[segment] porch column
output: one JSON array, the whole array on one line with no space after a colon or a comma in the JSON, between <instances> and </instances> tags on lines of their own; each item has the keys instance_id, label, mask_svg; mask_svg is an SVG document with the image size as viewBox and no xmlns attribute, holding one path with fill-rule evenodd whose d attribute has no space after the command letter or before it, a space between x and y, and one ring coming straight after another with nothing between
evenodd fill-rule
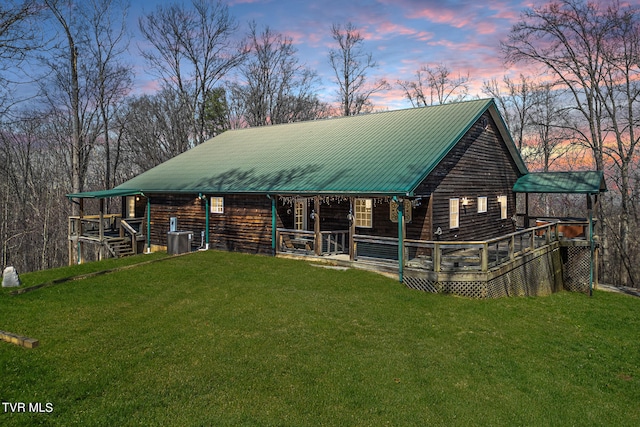
<instances>
[{"instance_id":1,"label":"porch column","mask_svg":"<svg viewBox=\"0 0 640 427\"><path fill-rule=\"evenodd\" d=\"M271 199L271 205L272 233L271 239L272 255L275 256L277 252L277 215L276 198L275 196L267 195L268 198Z\"/></svg>"},{"instance_id":2,"label":"porch column","mask_svg":"<svg viewBox=\"0 0 640 427\"><path fill-rule=\"evenodd\" d=\"M394 197L395 202L396 200L398 215L398 258L399 276L399 280L402 284L403 281L404 265L404 243L405 227L404 204L404 200Z\"/></svg>"},{"instance_id":3,"label":"porch column","mask_svg":"<svg viewBox=\"0 0 640 427\"><path fill-rule=\"evenodd\" d=\"M525 193L525 212L523 228L526 229L530 227L529 212L529 193Z\"/></svg>"},{"instance_id":4,"label":"porch column","mask_svg":"<svg viewBox=\"0 0 640 427\"><path fill-rule=\"evenodd\" d=\"M104 222L104 199L100 197L99 202L99 240L100 244L99 251L99 260L102 260L104 257L104 225L103 220Z\"/></svg>"},{"instance_id":5,"label":"porch column","mask_svg":"<svg viewBox=\"0 0 640 427\"><path fill-rule=\"evenodd\" d=\"M354 237L356 232L354 208L355 204L355 198L350 196L350 209L348 217L349 221L349 249L350 247L349 253L350 261L355 261L355 254L356 250Z\"/></svg>"},{"instance_id":6,"label":"porch column","mask_svg":"<svg viewBox=\"0 0 640 427\"><path fill-rule=\"evenodd\" d=\"M147 196L147 210L146 208L147 214L146 213L147 218L147 222L146 227L147 228L146 235L146 252L147 254L151 253L150 244L150 234L151 224L150 217L151 209L150 198L151 197Z\"/></svg>"},{"instance_id":7,"label":"porch column","mask_svg":"<svg viewBox=\"0 0 640 427\"><path fill-rule=\"evenodd\" d=\"M315 232L314 241L314 246L315 254L318 256L322 255L322 238L320 225L320 201L319 196L314 196L314 234Z\"/></svg>"},{"instance_id":8,"label":"porch column","mask_svg":"<svg viewBox=\"0 0 640 427\"><path fill-rule=\"evenodd\" d=\"M209 196L204 195L200 194L200 198L205 200L205 211L206 209L205 216L205 250L209 249L210 238L209 233L210 209L210 200Z\"/></svg>"},{"instance_id":9,"label":"porch column","mask_svg":"<svg viewBox=\"0 0 640 427\"><path fill-rule=\"evenodd\" d=\"M80 238L83 234L83 228L84 206L84 199L80 197L79 204L80 202L79 211L79 218L80 216L79 225L79 237L77 243L77 264L83 264L83 244L81 238Z\"/></svg>"}]
</instances>

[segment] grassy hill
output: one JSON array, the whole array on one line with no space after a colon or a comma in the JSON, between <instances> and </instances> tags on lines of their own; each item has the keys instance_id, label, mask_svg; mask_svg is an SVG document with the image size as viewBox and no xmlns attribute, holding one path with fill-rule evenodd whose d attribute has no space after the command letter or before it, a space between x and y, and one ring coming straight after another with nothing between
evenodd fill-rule
<instances>
[{"instance_id":1,"label":"grassy hill","mask_svg":"<svg viewBox=\"0 0 640 427\"><path fill-rule=\"evenodd\" d=\"M315 267L299 261L211 251L170 258L137 258L22 275L25 286L131 262L157 261L120 271L62 283L12 297L7 289L0 291L0 329L41 340L38 348L28 349L0 342L0 400L10 403L42 403L43 413L11 413L7 404L0 407L0 425L156 425L277 426L574 425L640 426L640 299L597 291L593 297L565 292L547 297L476 300L423 293L407 289L392 279L357 270L339 271Z\"/></svg>"}]
</instances>

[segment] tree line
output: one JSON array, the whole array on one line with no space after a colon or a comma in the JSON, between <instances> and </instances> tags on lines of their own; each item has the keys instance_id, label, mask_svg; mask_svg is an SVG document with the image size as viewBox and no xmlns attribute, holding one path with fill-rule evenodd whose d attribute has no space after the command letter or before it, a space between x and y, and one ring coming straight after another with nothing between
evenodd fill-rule
<instances>
[{"instance_id":1,"label":"tree line","mask_svg":"<svg viewBox=\"0 0 640 427\"><path fill-rule=\"evenodd\" d=\"M136 21L142 39L136 49L127 28L128 4L125 0L7 0L0 7L0 219L1 263L27 271L64 265L67 261L67 217L79 208L65 199L64 194L112 187L228 129L284 123L373 112L373 96L396 86L414 108L485 96L495 98L516 143L531 171L585 167L605 172L610 192L603 196L597 222L600 239L601 280L640 287L639 214L640 175L638 171L637 134L640 52L639 9L613 0L598 4L577 0L559 0L525 10L501 45L505 64L528 64L529 75L498 77L482 83L482 94L470 94L472 77L435 60L421 66L410 80L371 79L369 74L378 67L357 26L350 22L328 26L333 45L323 54L333 73L334 103L322 99L320 94L327 86L310 67L301 62L292 39L269 27L250 22L242 26L222 1L198 0L161 5ZM563 215L584 207L584 200L566 197L559 202L540 198L541 215ZM126 59L132 54L142 57L146 73L154 77L155 86L137 95L134 91L135 68Z\"/></svg>"}]
</instances>

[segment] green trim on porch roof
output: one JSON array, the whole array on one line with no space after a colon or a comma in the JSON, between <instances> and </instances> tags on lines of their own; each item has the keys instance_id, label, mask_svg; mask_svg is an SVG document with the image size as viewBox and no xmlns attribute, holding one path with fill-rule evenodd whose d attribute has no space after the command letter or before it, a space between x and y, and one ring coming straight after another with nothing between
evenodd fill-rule
<instances>
[{"instance_id":1,"label":"green trim on porch roof","mask_svg":"<svg viewBox=\"0 0 640 427\"><path fill-rule=\"evenodd\" d=\"M79 193L67 194L66 196L71 199L72 198L105 198L126 196L143 195L143 192L139 190L123 189L119 189L114 189L85 192Z\"/></svg>"},{"instance_id":2,"label":"green trim on porch roof","mask_svg":"<svg viewBox=\"0 0 640 427\"><path fill-rule=\"evenodd\" d=\"M596 194L607 191L606 185L602 171L575 171L573 172L550 172L530 173L519 178L514 185L513 191L519 193L567 193L590 194Z\"/></svg>"},{"instance_id":3,"label":"green trim on porch roof","mask_svg":"<svg viewBox=\"0 0 640 427\"><path fill-rule=\"evenodd\" d=\"M115 190L137 190L145 193L266 194L313 195L317 194L410 195L421 182L459 141L482 114L488 110L499 119L498 127L508 146L514 144L500 118L493 100L485 99L442 105L331 119L228 131L118 186ZM522 174L528 172L514 146L509 149Z\"/></svg>"}]
</instances>

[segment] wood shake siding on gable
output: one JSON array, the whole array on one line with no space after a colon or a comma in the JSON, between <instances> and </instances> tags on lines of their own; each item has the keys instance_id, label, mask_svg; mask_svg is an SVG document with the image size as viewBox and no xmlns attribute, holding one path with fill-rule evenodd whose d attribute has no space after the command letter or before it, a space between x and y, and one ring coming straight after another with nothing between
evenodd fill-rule
<instances>
[{"instance_id":1,"label":"wood shake siding on gable","mask_svg":"<svg viewBox=\"0 0 640 427\"><path fill-rule=\"evenodd\" d=\"M513 185L519 176L515 165L490 115L486 112L471 128L456 146L417 189L416 194L431 194L433 229L441 228L442 234L439 240L481 240L499 236L515 231L515 225L511 219L515 212L515 195L512 191ZM461 202L465 196L470 204L466 206L459 205L459 228L449 229L449 199L458 198ZM498 199L502 194L508 198L508 212L507 219L501 220ZM487 213L478 213L477 197L487 197ZM487 124L486 129L483 122Z\"/></svg>"}]
</instances>

